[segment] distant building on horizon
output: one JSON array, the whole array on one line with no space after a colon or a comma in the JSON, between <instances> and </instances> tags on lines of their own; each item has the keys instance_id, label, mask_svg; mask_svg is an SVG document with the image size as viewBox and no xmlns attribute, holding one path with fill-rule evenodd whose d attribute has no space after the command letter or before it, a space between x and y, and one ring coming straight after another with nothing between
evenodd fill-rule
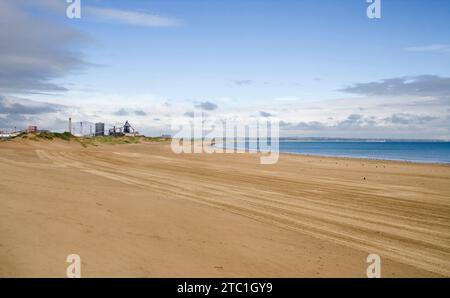
<instances>
[{"instance_id":1,"label":"distant building on horizon","mask_svg":"<svg viewBox=\"0 0 450 298\"><path fill-rule=\"evenodd\" d=\"M95 123L95 136L104 136L105 132L105 124L100 122L99 123Z\"/></svg>"},{"instance_id":2,"label":"distant building on horizon","mask_svg":"<svg viewBox=\"0 0 450 298\"><path fill-rule=\"evenodd\" d=\"M28 126L27 131L29 133L37 133L38 129L37 126Z\"/></svg>"}]
</instances>

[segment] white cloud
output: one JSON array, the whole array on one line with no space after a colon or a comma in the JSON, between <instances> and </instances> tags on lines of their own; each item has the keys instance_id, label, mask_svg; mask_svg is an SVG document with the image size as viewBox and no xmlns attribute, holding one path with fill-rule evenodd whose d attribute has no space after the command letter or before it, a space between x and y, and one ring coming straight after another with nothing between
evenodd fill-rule
<instances>
[{"instance_id":1,"label":"white cloud","mask_svg":"<svg viewBox=\"0 0 450 298\"><path fill-rule=\"evenodd\" d=\"M179 26L183 23L179 20L174 18L165 17L153 14L142 12L123 10L108 8L88 7L83 8L83 13L85 13L89 16L92 16L98 20L130 25L148 27L174 27Z\"/></svg>"},{"instance_id":2,"label":"white cloud","mask_svg":"<svg viewBox=\"0 0 450 298\"><path fill-rule=\"evenodd\" d=\"M444 44L431 44L433 45L429 45L410 47L406 48L407 51L418 52L431 52L446 53L450 53L450 45Z\"/></svg>"},{"instance_id":3,"label":"white cloud","mask_svg":"<svg viewBox=\"0 0 450 298\"><path fill-rule=\"evenodd\" d=\"M292 96L293 97L279 97L274 99L277 101L287 102L294 101L299 101L300 99L300 98Z\"/></svg>"}]
</instances>

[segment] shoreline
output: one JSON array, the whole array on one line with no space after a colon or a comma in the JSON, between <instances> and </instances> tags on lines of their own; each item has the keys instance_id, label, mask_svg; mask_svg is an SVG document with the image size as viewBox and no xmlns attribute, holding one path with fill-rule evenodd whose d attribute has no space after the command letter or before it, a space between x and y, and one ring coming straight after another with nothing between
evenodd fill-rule
<instances>
[{"instance_id":1,"label":"shoreline","mask_svg":"<svg viewBox=\"0 0 450 298\"><path fill-rule=\"evenodd\" d=\"M318 157L338 159L351 160L375 161L392 162L397 163L401 163L421 165L437 165L450 166L450 162L437 162L421 161L413 160L391 159L378 158L360 157L343 156L329 155L310 154L304 153L284 152L280 152L280 154L298 155L308 157Z\"/></svg>"},{"instance_id":2,"label":"shoreline","mask_svg":"<svg viewBox=\"0 0 450 298\"><path fill-rule=\"evenodd\" d=\"M437 165L450 166L450 162L434 162L426 161L410 160L396 159L374 158L367 157L349 156L327 155L292 152L285 152L277 151L281 155L287 154L286 155L300 156L309 157L328 158L350 160L376 161L390 162L411 164L424 165ZM262 154L269 153L270 151L259 150L261 152L253 152L258 149L251 149L253 150L247 149L249 150L240 148L233 149L237 152L243 153ZM223 149L223 147L215 147L218 148ZM217 145L212 145L215 146ZM234 153L229 153L232 154Z\"/></svg>"}]
</instances>

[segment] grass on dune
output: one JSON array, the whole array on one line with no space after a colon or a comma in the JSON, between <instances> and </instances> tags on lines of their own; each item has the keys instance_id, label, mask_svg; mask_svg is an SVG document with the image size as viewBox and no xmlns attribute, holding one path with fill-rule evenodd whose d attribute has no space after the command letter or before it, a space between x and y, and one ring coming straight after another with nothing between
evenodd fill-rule
<instances>
[{"instance_id":1,"label":"grass on dune","mask_svg":"<svg viewBox=\"0 0 450 298\"><path fill-rule=\"evenodd\" d=\"M82 142L93 145L104 144L116 145L117 144L135 144L143 142L155 142L166 141L169 139L157 137L153 137L135 136L136 137L128 136L122 136L118 137L110 136L96 136L94 137L86 137L80 138Z\"/></svg>"},{"instance_id":2,"label":"grass on dune","mask_svg":"<svg viewBox=\"0 0 450 298\"><path fill-rule=\"evenodd\" d=\"M19 137L23 139L27 139L35 141L44 140L51 140L58 139L70 142L70 141L74 141L80 143L83 147L87 147L88 145L97 146L101 144L111 145L122 144L135 144L143 142L160 142L169 140L170 139L159 137L129 136L120 136L116 137L112 136L103 136L81 137L77 137L72 134L68 132L61 133L49 132L39 132L37 133L23 133L17 137Z\"/></svg>"},{"instance_id":3,"label":"grass on dune","mask_svg":"<svg viewBox=\"0 0 450 298\"><path fill-rule=\"evenodd\" d=\"M139 137L129 137L121 136L123 137L105 136L96 136L92 137L83 137L79 138L81 142L87 145L90 145L97 146L100 144L114 145L119 144L135 144L140 142L140 141Z\"/></svg>"}]
</instances>

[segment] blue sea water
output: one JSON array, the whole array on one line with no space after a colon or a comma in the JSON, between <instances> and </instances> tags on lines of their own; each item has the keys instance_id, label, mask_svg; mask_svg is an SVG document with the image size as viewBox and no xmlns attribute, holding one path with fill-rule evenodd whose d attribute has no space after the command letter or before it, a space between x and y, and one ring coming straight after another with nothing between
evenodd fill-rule
<instances>
[{"instance_id":1,"label":"blue sea water","mask_svg":"<svg viewBox=\"0 0 450 298\"><path fill-rule=\"evenodd\" d=\"M280 153L293 153L311 155L358 158L407 161L415 162L436 163L450 163L450 142L420 141L326 141L304 141L280 140L279 149ZM248 147L244 143L240 143L236 146L241 149Z\"/></svg>"}]
</instances>

